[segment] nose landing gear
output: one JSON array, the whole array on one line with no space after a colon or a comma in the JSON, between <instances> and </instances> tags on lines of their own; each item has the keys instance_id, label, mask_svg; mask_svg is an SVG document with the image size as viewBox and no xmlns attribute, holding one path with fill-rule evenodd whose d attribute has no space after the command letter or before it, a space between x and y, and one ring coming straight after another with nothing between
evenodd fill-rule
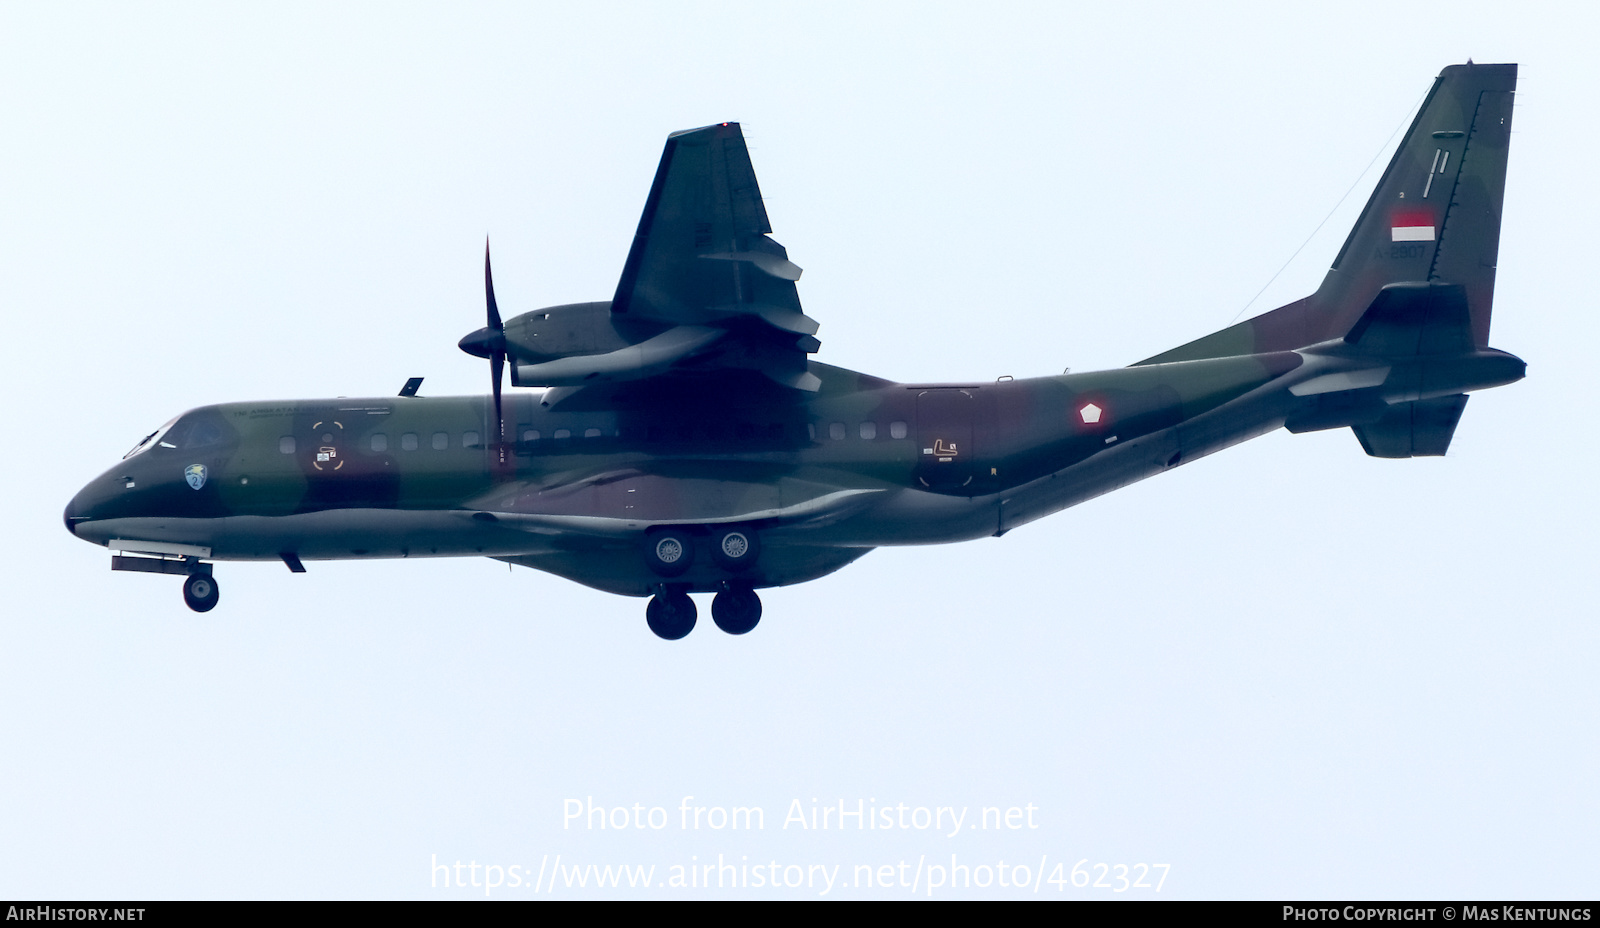
<instances>
[{"instance_id":1,"label":"nose landing gear","mask_svg":"<svg viewBox=\"0 0 1600 928\"><path fill-rule=\"evenodd\" d=\"M191 610L202 613L207 612L216 606L219 598L219 589L215 580L209 573L195 573L187 576L183 585L183 594L185 602Z\"/></svg>"},{"instance_id":2,"label":"nose landing gear","mask_svg":"<svg viewBox=\"0 0 1600 928\"><path fill-rule=\"evenodd\" d=\"M208 612L216 606L218 601L218 585L212 574L212 565L201 561L199 557L209 555L209 549L189 549L204 552L199 554L174 554L169 552L162 556L148 556L121 554L112 556L112 570L179 575L184 576L183 594L185 603L196 612ZM164 545L165 548L183 548L177 545ZM153 547L156 543L143 543Z\"/></svg>"}]
</instances>

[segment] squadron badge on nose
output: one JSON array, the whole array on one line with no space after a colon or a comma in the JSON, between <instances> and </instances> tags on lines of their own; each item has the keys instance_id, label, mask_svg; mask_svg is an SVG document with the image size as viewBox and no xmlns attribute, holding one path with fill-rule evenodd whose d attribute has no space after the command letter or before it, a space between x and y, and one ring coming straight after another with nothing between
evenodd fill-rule
<instances>
[{"instance_id":1,"label":"squadron badge on nose","mask_svg":"<svg viewBox=\"0 0 1600 928\"><path fill-rule=\"evenodd\" d=\"M187 467L184 472L185 478L191 488L198 491L204 486L207 478L207 468L201 464L194 464Z\"/></svg>"}]
</instances>

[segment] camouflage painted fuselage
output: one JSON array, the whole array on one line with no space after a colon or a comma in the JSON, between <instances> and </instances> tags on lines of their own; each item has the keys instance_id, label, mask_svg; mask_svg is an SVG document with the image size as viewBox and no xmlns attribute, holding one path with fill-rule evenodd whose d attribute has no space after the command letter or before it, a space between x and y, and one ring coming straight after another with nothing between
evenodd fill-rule
<instances>
[{"instance_id":1,"label":"camouflage painted fuselage","mask_svg":"<svg viewBox=\"0 0 1600 928\"><path fill-rule=\"evenodd\" d=\"M134 553L184 561L123 564L120 568L210 574L202 559L315 559L491 555L625 595L657 595L658 635L680 637L695 621L685 591L724 590L728 614L760 615L749 589L800 582L833 572L876 546L942 543L990 536L1281 426L1295 432L1350 427L1368 454L1386 459L1445 454L1471 391L1520 380L1524 363L1488 345L1516 66L1464 64L1443 69L1316 294L1120 370L983 384L901 385L813 362L818 324L802 312L795 283L801 274L771 232L740 128L730 122L670 135L615 294L610 301L547 307L502 323L485 254L486 326L461 340L461 349L488 360L496 390L509 363L514 384L553 387L507 396L501 420L490 397L338 399L206 406L180 417L83 490L67 508L67 527L84 539ZM205 581L198 605L215 604L215 584Z\"/></svg>"},{"instance_id":2,"label":"camouflage painted fuselage","mask_svg":"<svg viewBox=\"0 0 1600 928\"><path fill-rule=\"evenodd\" d=\"M68 507L68 524L78 536L102 544L123 537L204 547L218 560L487 555L548 571L607 591L644 596L660 585L641 555L649 530L671 525L699 531L733 522L754 529L766 541L761 560L743 579L757 588L799 582L834 571L876 546L939 543L987 537L1272 429L1317 398L1294 395L1290 388L1332 371L1372 367L1335 353L1284 352L984 384L903 385L812 363L824 386L800 399L751 379L746 389L633 396L607 394L600 403L540 405L537 393L508 396L505 459L488 431L493 419L488 397L386 398L223 404L187 412L156 439L87 486ZM1433 377L1432 396L1520 377L1520 362L1495 352L1472 363L1472 376ZM730 577L707 556L676 581L695 591L715 590ZM204 468L204 484L193 487L194 465Z\"/></svg>"}]
</instances>

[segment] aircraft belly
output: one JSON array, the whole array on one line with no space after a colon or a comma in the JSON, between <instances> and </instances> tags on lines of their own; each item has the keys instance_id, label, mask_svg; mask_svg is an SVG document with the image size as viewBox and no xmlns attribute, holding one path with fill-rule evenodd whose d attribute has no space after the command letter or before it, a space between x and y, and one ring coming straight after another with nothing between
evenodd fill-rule
<instances>
[{"instance_id":1,"label":"aircraft belly","mask_svg":"<svg viewBox=\"0 0 1600 928\"><path fill-rule=\"evenodd\" d=\"M640 597L654 595L664 581L646 568L640 546L630 544L587 551L555 551L542 554L502 556L501 560L549 573L609 593ZM750 573L741 575L738 580L754 589L791 585L819 578L836 571L868 553L872 548L773 543L764 548L760 562ZM717 592L729 578L709 563L698 563L689 572L671 581L673 585L690 592Z\"/></svg>"},{"instance_id":2,"label":"aircraft belly","mask_svg":"<svg viewBox=\"0 0 1600 928\"><path fill-rule=\"evenodd\" d=\"M912 489L903 489L883 495L854 515L831 524L810 526L801 525L784 531L784 537L810 544L868 547L950 543L991 536L996 532L999 500L994 496L967 497L942 494Z\"/></svg>"},{"instance_id":3,"label":"aircraft belly","mask_svg":"<svg viewBox=\"0 0 1600 928\"><path fill-rule=\"evenodd\" d=\"M493 491L469 502L467 508L490 514L504 523L532 532L573 532L597 537L638 539L649 528L668 525L706 526L739 522L768 529L799 524L812 525L836 522L868 506L871 498L893 489L844 472L809 471L806 479L778 475L765 480L663 475L627 471L598 475L576 483L549 488L527 483Z\"/></svg>"},{"instance_id":4,"label":"aircraft belly","mask_svg":"<svg viewBox=\"0 0 1600 928\"><path fill-rule=\"evenodd\" d=\"M524 515L571 517L590 517L637 522L641 530L651 524L721 520L741 514L781 509L783 497L802 499L819 493L803 494L786 485L794 481L761 482L695 477L672 477L636 472L605 474L578 483L547 488L533 483L496 491L472 502L471 507L491 512Z\"/></svg>"}]
</instances>

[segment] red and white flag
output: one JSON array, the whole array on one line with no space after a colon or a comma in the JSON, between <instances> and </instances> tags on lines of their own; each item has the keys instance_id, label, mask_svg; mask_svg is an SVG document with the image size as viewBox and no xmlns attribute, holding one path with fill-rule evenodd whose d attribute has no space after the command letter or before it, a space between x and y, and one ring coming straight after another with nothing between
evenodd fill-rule
<instances>
[{"instance_id":1,"label":"red and white flag","mask_svg":"<svg viewBox=\"0 0 1600 928\"><path fill-rule=\"evenodd\" d=\"M1398 210L1392 215L1391 228L1391 241L1396 242L1415 242L1434 241L1436 237L1433 212L1427 209Z\"/></svg>"}]
</instances>

